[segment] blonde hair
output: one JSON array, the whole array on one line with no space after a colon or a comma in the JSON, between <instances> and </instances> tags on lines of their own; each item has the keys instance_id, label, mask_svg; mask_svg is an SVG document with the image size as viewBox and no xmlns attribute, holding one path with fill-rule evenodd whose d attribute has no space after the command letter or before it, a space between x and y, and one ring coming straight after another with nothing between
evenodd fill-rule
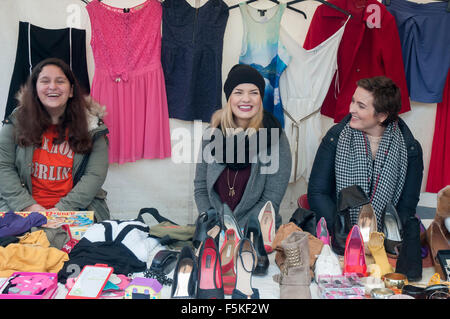
<instances>
[{"instance_id":1,"label":"blonde hair","mask_svg":"<svg viewBox=\"0 0 450 319\"><path fill-rule=\"evenodd\" d=\"M244 130L236 124L229 99L226 104L220 109L214 112L211 119L211 127L216 128L220 127L224 136L229 136L237 133ZM255 133L261 128L263 127L263 115L264 110L262 101L258 112L250 121L248 126L245 130L248 135L251 135Z\"/></svg>"}]
</instances>

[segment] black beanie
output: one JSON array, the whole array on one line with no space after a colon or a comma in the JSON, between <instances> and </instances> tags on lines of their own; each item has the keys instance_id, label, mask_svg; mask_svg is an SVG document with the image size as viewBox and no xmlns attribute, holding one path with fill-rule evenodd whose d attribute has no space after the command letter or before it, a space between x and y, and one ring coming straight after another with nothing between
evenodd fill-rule
<instances>
[{"instance_id":1,"label":"black beanie","mask_svg":"<svg viewBox=\"0 0 450 319\"><path fill-rule=\"evenodd\" d=\"M224 90L227 102L234 88L240 84L245 83L251 83L257 86L260 92L261 98L262 100L264 97L265 85L265 81L261 74L254 68L250 66L242 64L237 64L232 67L224 84Z\"/></svg>"}]
</instances>

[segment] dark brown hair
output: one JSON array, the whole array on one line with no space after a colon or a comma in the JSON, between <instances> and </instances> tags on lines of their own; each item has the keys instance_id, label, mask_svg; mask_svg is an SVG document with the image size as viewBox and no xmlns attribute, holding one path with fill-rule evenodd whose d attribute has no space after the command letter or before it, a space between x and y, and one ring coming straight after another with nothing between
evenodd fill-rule
<instances>
[{"instance_id":1,"label":"dark brown hair","mask_svg":"<svg viewBox=\"0 0 450 319\"><path fill-rule=\"evenodd\" d=\"M27 146L34 145L40 148L42 141L42 135L52 124L50 116L41 102L38 97L36 85L39 75L44 67L48 65L54 65L60 68L71 84L73 91L73 96L68 99L64 114L60 117L57 125L58 137L52 142L55 144L61 144L65 139L67 133L68 143L75 153L86 153L90 151L92 147L92 142L88 129L87 112L89 105L75 76L68 65L62 60L55 58L50 58L42 61L34 67L32 73L25 84L18 93L18 100L20 101L17 113L17 120L16 133L17 143L21 146Z\"/></svg>"},{"instance_id":2,"label":"dark brown hair","mask_svg":"<svg viewBox=\"0 0 450 319\"><path fill-rule=\"evenodd\" d=\"M357 86L362 88L372 93L373 97L373 105L375 109L375 114L383 113L387 115L386 120L381 123L382 126L386 126L390 123L398 120L398 114L401 108L401 95L400 90L398 87L391 79L384 76L376 76L378 77L367 78L361 79L357 81Z\"/></svg>"}]
</instances>

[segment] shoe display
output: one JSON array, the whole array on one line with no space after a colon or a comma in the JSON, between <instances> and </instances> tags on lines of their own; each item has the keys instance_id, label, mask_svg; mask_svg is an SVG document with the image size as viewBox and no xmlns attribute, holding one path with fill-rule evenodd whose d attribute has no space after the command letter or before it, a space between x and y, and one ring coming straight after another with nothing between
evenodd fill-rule
<instances>
[{"instance_id":1,"label":"shoe display","mask_svg":"<svg viewBox=\"0 0 450 319\"><path fill-rule=\"evenodd\" d=\"M263 207L258 215L258 220L260 224L260 227L263 238L264 246L267 253L271 253L273 251L272 246L273 241L275 237L276 228L275 225L275 211L271 201L268 201Z\"/></svg>"},{"instance_id":2,"label":"shoe display","mask_svg":"<svg viewBox=\"0 0 450 319\"><path fill-rule=\"evenodd\" d=\"M236 283L235 288L232 293L232 299L259 299L259 290L252 287L252 274L257 264L257 255L252 243L249 239L245 238L238 242L235 252L235 261Z\"/></svg>"},{"instance_id":3,"label":"shoe display","mask_svg":"<svg viewBox=\"0 0 450 319\"><path fill-rule=\"evenodd\" d=\"M221 263L222 273L222 277L224 289L224 293L227 295L231 295L235 286L236 280L236 274L234 270L235 258L234 259L236 245L238 244L239 240L234 229L231 228L226 230L225 234L225 238L223 243L220 249Z\"/></svg>"},{"instance_id":4,"label":"shoe display","mask_svg":"<svg viewBox=\"0 0 450 319\"><path fill-rule=\"evenodd\" d=\"M211 237L207 237L201 246L198 259L198 274L197 297L199 299L224 299L224 292L222 278L221 264L220 257L215 240Z\"/></svg>"},{"instance_id":5,"label":"shoe display","mask_svg":"<svg viewBox=\"0 0 450 319\"><path fill-rule=\"evenodd\" d=\"M402 224L397 212L395 208L392 203L388 203L383 214L382 222L383 228L383 232L385 235L385 248L387 253L389 257L394 258L398 257L401 246L403 240L402 235Z\"/></svg>"},{"instance_id":6,"label":"shoe display","mask_svg":"<svg viewBox=\"0 0 450 319\"><path fill-rule=\"evenodd\" d=\"M324 244L325 245L330 245L330 236L328 230L326 221L324 217L321 217L318 223L317 222L316 233L316 237L320 239Z\"/></svg>"},{"instance_id":7,"label":"shoe display","mask_svg":"<svg viewBox=\"0 0 450 319\"><path fill-rule=\"evenodd\" d=\"M365 247L365 253L369 256L371 252L368 248L368 243L370 238L370 234L377 231L377 222L375 214L372 205L369 203L362 206L359 213L357 226L359 226L362 236Z\"/></svg>"},{"instance_id":8,"label":"shoe display","mask_svg":"<svg viewBox=\"0 0 450 319\"><path fill-rule=\"evenodd\" d=\"M269 260L264 244L259 221L256 216L250 216L247 221L244 233L244 237L250 239L257 253L257 264L254 271L254 275L263 276L267 273L269 265Z\"/></svg>"},{"instance_id":9,"label":"shoe display","mask_svg":"<svg viewBox=\"0 0 450 319\"><path fill-rule=\"evenodd\" d=\"M325 244L322 248L321 252L317 259L315 263L314 269L314 273L316 282L318 282L319 276L324 275L329 275L333 276L338 275L342 275L342 270L340 265L338 256L334 253L329 245Z\"/></svg>"},{"instance_id":10,"label":"shoe display","mask_svg":"<svg viewBox=\"0 0 450 319\"><path fill-rule=\"evenodd\" d=\"M308 237L308 233L299 231L293 231L287 238L282 241L280 245L286 257L286 261L279 274L274 276L274 280L280 284L280 299L311 299L310 285L311 283Z\"/></svg>"},{"instance_id":11,"label":"shoe display","mask_svg":"<svg viewBox=\"0 0 450 319\"><path fill-rule=\"evenodd\" d=\"M365 253L364 244L361 233L358 226L354 225L350 231L347 238L346 243L344 255L344 274L356 273L359 276L363 277L367 276L367 267L365 259Z\"/></svg>"},{"instance_id":12,"label":"shoe display","mask_svg":"<svg viewBox=\"0 0 450 319\"><path fill-rule=\"evenodd\" d=\"M393 268L390 264L384 247L384 234L379 232L370 232L370 238L367 245L371 253L375 260L376 265L379 267L380 277L388 273L392 273L394 272Z\"/></svg>"},{"instance_id":13,"label":"shoe display","mask_svg":"<svg viewBox=\"0 0 450 319\"><path fill-rule=\"evenodd\" d=\"M189 246L184 246L178 256L178 260L175 268L173 280L171 290L171 298L195 299L196 297L198 268L197 270L197 259L191 247Z\"/></svg>"}]
</instances>

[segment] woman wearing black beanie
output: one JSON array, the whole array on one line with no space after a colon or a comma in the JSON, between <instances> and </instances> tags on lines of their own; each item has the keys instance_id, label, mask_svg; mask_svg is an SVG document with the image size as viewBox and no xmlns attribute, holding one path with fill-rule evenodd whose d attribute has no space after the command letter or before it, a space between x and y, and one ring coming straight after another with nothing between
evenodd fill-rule
<instances>
[{"instance_id":1,"label":"woman wearing black beanie","mask_svg":"<svg viewBox=\"0 0 450 319\"><path fill-rule=\"evenodd\" d=\"M278 120L263 108L265 81L258 71L250 66L238 64L231 69L224 84L224 90L227 102L224 107L213 114L210 126L203 135L201 159L197 165L194 182L196 206L200 214L214 208L220 216L232 216L237 223L238 233L245 227L246 231L257 223L260 227L264 243L262 250L270 252L275 232L282 222L279 212L281 202L287 188L291 169L291 155L288 140ZM266 264L258 269L262 274L267 270L268 262L258 254L258 259Z\"/></svg>"}]
</instances>

